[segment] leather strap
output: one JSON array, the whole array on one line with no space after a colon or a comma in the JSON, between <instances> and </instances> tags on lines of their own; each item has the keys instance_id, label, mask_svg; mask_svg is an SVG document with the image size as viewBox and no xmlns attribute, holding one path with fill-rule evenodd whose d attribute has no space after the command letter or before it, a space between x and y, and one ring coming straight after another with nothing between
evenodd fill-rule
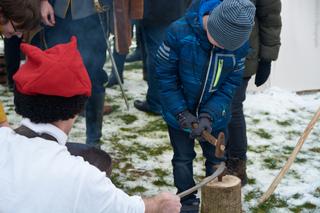
<instances>
[{"instance_id":1,"label":"leather strap","mask_svg":"<svg viewBox=\"0 0 320 213\"><path fill-rule=\"evenodd\" d=\"M56 138L50 135L45 133L41 133L41 134L35 132L29 128L25 126L24 127L23 125L19 127L14 130L17 134L22 135L28 138L32 138L39 137L44 139L53 141L58 142Z\"/></svg>"}]
</instances>

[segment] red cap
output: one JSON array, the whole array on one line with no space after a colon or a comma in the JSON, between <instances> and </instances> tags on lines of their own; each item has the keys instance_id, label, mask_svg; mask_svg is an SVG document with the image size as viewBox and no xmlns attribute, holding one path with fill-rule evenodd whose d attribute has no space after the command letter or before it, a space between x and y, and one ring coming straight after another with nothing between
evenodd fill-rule
<instances>
[{"instance_id":1,"label":"red cap","mask_svg":"<svg viewBox=\"0 0 320 213\"><path fill-rule=\"evenodd\" d=\"M70 42L65 44L60 44L44 51L34 46L24 43L21 44L21 50L27 57L26 63L22 65L14 77L16 88L20 93L27 95L44 95L53 96L70 97L80 95L91 96L91 82L86 69L83 63L80 53L77 48L77 42L76 37L73 36Z\"/></svg>"}]
</instances>

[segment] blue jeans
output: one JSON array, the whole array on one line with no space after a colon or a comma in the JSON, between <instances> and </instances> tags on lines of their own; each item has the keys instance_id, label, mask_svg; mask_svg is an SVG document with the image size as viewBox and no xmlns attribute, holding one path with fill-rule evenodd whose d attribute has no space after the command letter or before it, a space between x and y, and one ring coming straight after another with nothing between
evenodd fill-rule
<instances>
[{"instance_id":1,"label":"blue jeans","mask_svg":"<svg viewBox=\"0 0 320 213\"><path fill-rule=\"evenodd\" d=\"M247 141L246 128L246 124L243 111L243 102L245 101L246 97L246 91L250 78L244 78L242 84L237 90L233 98L231 108L232 117L228 127L229 135L227 151L229 159L230 158L239 158L243 160L247 159L246 155L247 149Z\"/></svg>"},{"instance_id":2,"label":"blue jeans","mask_svg":"<svg viewBox=\"0 0 320 213\"><path fill-rule=\"evenodd\" d=\"M143 44L143 50L145 54L146 58L143 58L145 64L147 69L147 77L148 89L146 99L149 105L151 111L157 113L161 113L160 97L159 96L157 82L155 78L156 74L155 70L156 66L156 55L158 48L164 39L165 37L165 31L168 25L152 26L145 26L142 20L141 25Z\"/></svg>"},{"instance_id":3,"label":"blue jeans","mask_svg":"<svg viewBox=\"0 0 320 213\"><path fill-rule=\"evenodd\" d=\"M117 66L118 73L122 82L123 82L123 76L125 61L127 54L121 54L116 51L116 47L114 45L114 48L112 54L114 58L116 66ZM112 70L111 74L109 78L109 83L115 84L113 83L118 83L117 79L116 79L114 66L112 64Z\"/></svg>"},{"instance_id":4,"label":"blue jeans","mask_svg":"<svg viewBox=\"0 0 320 213\"><path fill-rule=\"evenodd\" d=\"M106 58L106 44L98 15L96 14L82 19L72 20L70 10L70 8L65 19L55 17L56 23L54 27L47 27L34 38L32 42L38 46L44 47L44 41L49 48L57 44L69 42L72 35L77 37L78 48L92 83L92 95L89 99L86 105L86 134L87 138L86 140L87 144L95 144L100 140L101 134L103 110L103 105L105 93L104 85L109 78L103 68Z\"/></svg>"},{"instance_id":5,"label":"blue jeans","mask_svg":"<svg viewBox=\"0 0 320 213\"><path fill-rule=\"evenodd\" d=\"M178 193L182 192L194 186L195 182L193 178L193 161L196 157L196 153L194 149L195 140L189 138L189 133L182 130L178 130L169 126L168 127L169 135L171 144L173 148L174 155L172 161L173 169L174 183L178 191L176 192ZM211 144L207 142L200 142L201 147L203 152L203 155L206 159L205 164L206 172L206 176L210 175L215 171L214 166L224 161L224 158L219 158L215 157L215 147ZM196 198L196 191L182 199L183 202L187 200Z\"/></svg>"}]
</instances>

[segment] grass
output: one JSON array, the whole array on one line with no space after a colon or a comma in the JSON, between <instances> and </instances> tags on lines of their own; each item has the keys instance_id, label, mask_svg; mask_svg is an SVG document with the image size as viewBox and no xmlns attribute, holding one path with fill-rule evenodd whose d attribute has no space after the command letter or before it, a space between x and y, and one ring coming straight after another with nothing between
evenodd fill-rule
<instances>
[{"instance_id":1,"label":"grass","mask_svg":"<svg viewBox=\"0 0 320 213\"><path fill-rule=\"evenodd\" d=\"M261 145L254 147L249 145L248 147L248 151L258 153L263 153L267 151L269 149L270 145Z\"/></svg>"},{"instance_id":2,"label":"grass","mask_svg":"<svg viewBox=\"0 0 320 213\"><path fill-rule=\"evenodd\" d=\"M262 112L262 114L267 116L271 114L268 112Z\"/></svg>"},{"instance_id":3,"label":"grass","mask_svg":"<svg viewBox=\"0 0 320 213\"><path fill-rule=\"evenodd\" d=\"M250 185L252 185L256 184L256 179L252 178L248 178L248 184Z\"/></svg>"},{"instance_id":4,"label":"grass","mask_svg":"<svg viewBox=\"0 0 320 213\"><path fill-rule=\"evenodd\" d=\"M296 113L297 113L297 110L295 109L290 109L291 112Z\"/></svg>"},{"instance_id":5,"label":"grass","mask_svg":"<svg viewBox=\"0 0 320 213\"><path fill-rule=\"evenodd\" d=\"M257 207L254 207L250 209L252 213L264 213L275 212L271 210L274 208L287 208L289 206L286 200L282 199L277 196L273 194L274 195L271 195L269 199L265 202Z\"/></svg>"},{"instance_id":6,"label":"grass","mask_svg":"<svg viewBox=\"0 0 320 213\"><path fill-rule=\"evenodd\" d=\"M287 155L291 154L293 152L294 148L295 147L289 146L284 146L283 149L283 153Z\"/></svg>"},{"instance_id":7,"label":"grass","mask_svg":"<svg viewBox=\"0 0 320 213\"><path fill-rule=\"evenodd\" d=\"M308 211L316 209L317 206L309 202L307 202L301 205L297 206L296 206L292 208L288 208L293 212L296 213L300 213L304 210L310 210Z\"/></svg>"},{"instance_id":8,"label":"grass","mask_svg":"<svg viewBox=\"0 0 320 213\"><path fill-rule=\"evenodd\" d=\"M260 190L257 189L253 190L249 192L246 194L245 193L244 199L247 203L248 202L254 199L256 199L262 196L262 194L263 194Z\"/></svg>"},{"instance_id":9,"label":"grass","mask_svg":"<svg viewBox=\"0 0 320 213\"><path fill-rule=\"evenodd\" d=\"M260 128L258 129L253 131L255 134L262 138L270 140L271 138L272 140L272 135L264 130L265 129Z\"/></svg>"},{"instance_id":10,"label":"grass","mask_svg":"<svg viewBox=\"0 0 320 213\"><path fill-rule=\"evenodd\" d=\"M161 187L164 186L171 186L171 184L170 184L163 179L161 178L159 178L159 179L152 182L155 186Z\"/></svg>"},{"instance_id":11,"label":"grass","mask_svg":"<svg viewBox=\"0 0 320 213\"><path fill-rule=\"evenodd\" d=\"M273 169L272 170L276 169L280 169L281 167L281 165L278 165L282 163L282 162L279 158L275 157L270 157L263 160L263 165L269 169Z\"/></svg>"},{"instance_id":12,"label":"grass","mask_svg":"<svg viewBox=\"0 0 320 213\"><path fill-rule=\"evenodd\" d=\"M293 130L290 131L288 131L287 134L287 139L292 140L296 139L297 141L300 135L300 132Z\"/></svg>"},{"instance_id":13,"label":"grass","mask_svg":"<svg viewBox=\"0 0 320 213\"><path fill-rule=\"evenodd\" d=\"M155 132L167 132L167 126L165 122L160 118L158 119L152 120L147 123L146 125L139 127L132 128L124 127L120 128L121 131L129 132L133 132L140 135L144 136L148 136L148 134Z\"/></svg>"},{"instance_id":14,"label":"grass","mask_svg":"<svg viewBox=\"0 0 320 213\"><path fill-rule=\"evenodd\" d=\"M131 188L127 188L126 191L129 195L135 195L143 193L147 191L148 189L142 186L138 186Z\"/></svg>"},{"instance_id":15,"label":"grass","mask_svg":"<svg viewBox=\"0 0 320 213\"><path fill-rule=\"evenodd\" d=\"M140 61L136 61L138 62L126 63L125 66L125 70L127 71L139 69L142 69L142 62Z\"/></svg>"},{"instance_id":16,"label":"grass","mask_svg":"<svg viewBox=\"0 0 320 213\"><path fill-rule=\"evenodd\" d=\"M138 134L148 133L158 131L163 131L167 132L167 126L165 122L164 122L162 118L161 118L151 121L146 125L142 128L137 131Z\"/></svg>"},{"instance_id":17,"label":"grass","mask_svg":"<svg viewBox=\"0 0 320 213\"><path fill-rule=\"evenodd\" d=\"M260 123L261 120L256 118L253 118L252 121L255 125L256 124Z\"/></svg>"},{"instance_id":18,"label":"grass","mask_svg":"<svg viewBox=\"0 0 320 213\"><path fill-rule=\"evenodd\" d=\"M320 153L320 147L315 147L308 150L312 151L310 152Z\"/></svg>"},{"instance_id":19,"label":"grass","mask_svg":"<svg viewBox=\"0 0 320 213\"><path fill-rule=\"evenodd\" d=\"M129 114L123 114L125 115L120 115L119 117L123 122L124 120L124 123L128 125L131 124L137 120L138 120L137 116Z\"/></svg>"},{"instance_id":20,"label":"grass","mask_svg":"<svg viewBox=\"0 0 320 213\"><path fill-rule=\"evenodd\" d=\"M318 187L313 194L315 197L320 198L320 187Z\"/></svg>"},{"instance_id":21,"label":"grass","mask_svg":"<svg viewBox=\"0 0 320 213\"><path fill-rule=\"evenodd\" d=\"M297 193L293 195L292 198L297 199L299 199L303 196L301 194Z\"/></svg>"},{"instance_id":22,"label":"grass","mask_svg":"<svg viewBox=\"0 0 320 213\"><path fill-rule=\"evenodd\" d=\"M288 171L288 177L290 175L292 177L299 180L301 179L301 175L295 170L292 169Z\"/></svg>"},{"instance_id":23,"label":"grass","mask_svg":"<svg viewBox=\"0 0 320 213\"><path fill-rule=\"evenodd\" d=\"M291 126L293 121L291 120L287 120L281 121L277 120L276 123L281 126L286 127Z\"/></svg>"}]
</instances>

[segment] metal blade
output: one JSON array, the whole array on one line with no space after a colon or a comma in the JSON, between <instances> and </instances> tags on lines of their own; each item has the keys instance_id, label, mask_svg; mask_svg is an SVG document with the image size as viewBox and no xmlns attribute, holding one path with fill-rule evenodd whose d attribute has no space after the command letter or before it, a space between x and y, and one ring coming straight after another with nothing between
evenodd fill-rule
<instances>
[{"instance_id":1,"label":"metal blade","mask_svg":"<svg viewBox=\"0 0 320 213\"><path fill-rule=\"evenodd\" d=\"M178 194L179 197L182 198L201 188L205 185L213 180L222 174L226 168L225 162L221 162L217 170L211 175L203 179L200 183L193 187L185 191Z\"/></svg>"},{"instance_id":2,"label":"metal blade","mask_svg":"<svg viewBox=\"0 0 320 213\"><path fill-rule=\"evenodd\" d=\"M117 81L120 86L121 93L126 105L128 111L130 109L127 97L124 90L116 64L109 44L109 33L107 29L106 31L106 25L110 27L110 23L104 23L104 20L102 16L104 12L106 16L106 18L109 22L109 8L103 7L100 4L98 0L95 0L95 4L96 10L98 14L100 22L103 32L107 47L107 50L109 55L111 59L111 61Z\"/></svg>"}]
</instances>

